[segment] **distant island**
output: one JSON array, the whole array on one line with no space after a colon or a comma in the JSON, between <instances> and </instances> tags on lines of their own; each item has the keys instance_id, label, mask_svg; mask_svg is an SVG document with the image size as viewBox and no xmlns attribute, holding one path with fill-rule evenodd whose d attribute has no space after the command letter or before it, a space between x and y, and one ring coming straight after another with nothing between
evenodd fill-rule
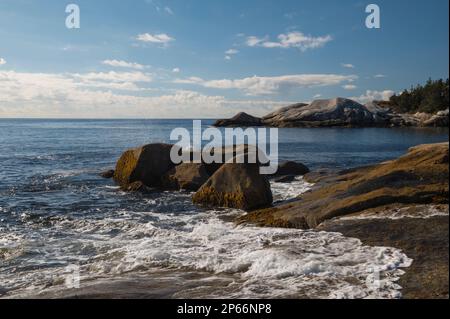
<instances>
[{"instance_id":1,"label":"distant island","mask_svg":"<svg viewBox=\"0 0 450 319\"><path fill-rule=\"evenodd\" d=\"M310 103L299 103L287 106L260 118L242 112L230 119L217 120L213 125L217 127L246 127L257 126L280 127L449 127L449 79L434 81L430 79L425 86L419 85L403 92L399 95L393 95L389 101L374 101L364 105L347 98L339 98L316 100Z\"/></svg>"}]
</instances>

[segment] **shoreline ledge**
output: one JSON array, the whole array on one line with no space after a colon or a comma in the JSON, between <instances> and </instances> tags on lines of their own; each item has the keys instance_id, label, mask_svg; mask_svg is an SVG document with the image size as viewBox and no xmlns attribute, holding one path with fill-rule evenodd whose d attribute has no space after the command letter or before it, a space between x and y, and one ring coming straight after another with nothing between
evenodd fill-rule
<instances>
[{"instance_id":1,"label":"shoreline ledge","mask_svg":"<svg viewBox=\"0 0 450 319\"><path fill-rule=\"evenodd\" d=\"M449 142L445 143L421 145L411 148L407 154L397 159L376 165L349 170L323 176L312 173L305 175L305 180L318 184L313 190L300 196L298 200L267 209L257 210L239 218L237 223L249 223L261 226L310 229L316 228L324 221L347 215L362 213L366 210L393 204L413 205L426 204L449 204Z\"/></svg>"}]
</instances>

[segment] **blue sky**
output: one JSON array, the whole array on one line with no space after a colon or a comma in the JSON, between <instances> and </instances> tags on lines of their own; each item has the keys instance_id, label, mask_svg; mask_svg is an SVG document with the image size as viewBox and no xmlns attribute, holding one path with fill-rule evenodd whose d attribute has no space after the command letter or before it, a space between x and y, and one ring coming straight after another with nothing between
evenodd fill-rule
<instances>
[{"instance_id":1,"label":"blue sky","mask_svg":"<svg viewBox=\"0 0 450 319\"><path fill-rule=\"evenodd\" d=\"M392 93L433 78L448 77L449 63L448 0L376 0L369 2L354 0L273 0L130 0L73 0L81 9L81 29L67 29L65 8L70 2L55 0L0 0L0 117L117 117L212 118L232 115L241 109L258 116L288 103L340 96L355 98L362 102L389 97ZM367 29L365 7L370 3L377 3L381 10L381 29Z\"/></svg>"}]
</instances>

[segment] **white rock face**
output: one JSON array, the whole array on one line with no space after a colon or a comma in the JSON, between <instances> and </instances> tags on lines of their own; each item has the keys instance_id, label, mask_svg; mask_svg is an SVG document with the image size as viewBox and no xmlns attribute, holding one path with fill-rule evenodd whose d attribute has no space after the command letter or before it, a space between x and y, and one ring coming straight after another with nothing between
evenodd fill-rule
<instances>
[{"instance_id":1,"label":"white rock face","mask_svg":"<svg viewBox=\"0 0 450 319\"><path fill-rule=\"evenodd\" d=\"M271 114L263 118L263 122L268 125L279 126L367 126L374 125L376 121L372 112L365 106L352 100L343 98L337 98L325 100L317 100L308 105L302 104L298 104L287 107Z\"/></svg>"}]
</instances>

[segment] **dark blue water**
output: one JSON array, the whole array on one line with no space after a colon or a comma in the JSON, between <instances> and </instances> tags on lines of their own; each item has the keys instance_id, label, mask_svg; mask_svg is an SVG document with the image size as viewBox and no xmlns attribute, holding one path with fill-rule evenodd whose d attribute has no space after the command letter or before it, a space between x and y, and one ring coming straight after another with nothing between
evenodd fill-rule
<instances>
[{"instance_id":1,"label":"dark blue water","mask_svg":"<svg viewBox=\"0 0 450 319\"><path fill-rule=\"evenodd\" d=\"M182 259L174 238L164 242L171 253L170 257L161 256L159 251L148 251L144 254L135 252L130 256L131 247L142 245L144 239L162 246L159 241L162 232L178 230L167 237L187 236L182 240L190 241L204 227L205 219L211 212L201 210L191 204L189 194L157 193L148 195L126 194L119 191L111 180L101 179L97 174L106 169L113 168L120 154L128 148L155 142L169 142L170 132L177 127L192 128L192 121L182 120L4 120L0 120L0 296L26 290L41 290L61 283L54 279L60 269L72 263L82 266L88 274L92 273L96 276L114 276L139 270L143 267L176 267L201 268L190 259ZM279 146L280 158L302 162L311 168L346 168L372 164L395 158L405 153L410 147L420 144L448 141L448 129L390 129L369 128L365 129L279 129ZM206 128L213 121L203 121ZM157 226L159 232L149 231ZM217 221L216 227L225 227Z\"/></svg>"}]
</instances>

